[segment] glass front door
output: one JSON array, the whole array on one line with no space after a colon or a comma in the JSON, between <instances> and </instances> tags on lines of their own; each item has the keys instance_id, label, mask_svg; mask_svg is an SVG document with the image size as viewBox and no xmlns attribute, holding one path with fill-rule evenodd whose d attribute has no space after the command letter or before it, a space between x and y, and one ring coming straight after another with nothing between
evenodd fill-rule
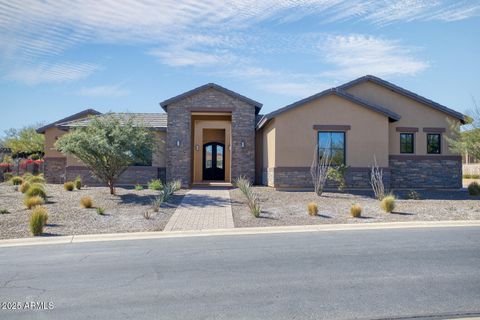
<instances>
[{"instance_id":1,"label":"glass front door","mask_svg":"<svg viewBox=\"0 0 480 320\"><path fill-rule=\"evenodd\" d=\"M203 180L214 180L225 181L225 155L224 144L219 143L215 142L204 144L203 149Z\"/></svg>"}]
</instances>

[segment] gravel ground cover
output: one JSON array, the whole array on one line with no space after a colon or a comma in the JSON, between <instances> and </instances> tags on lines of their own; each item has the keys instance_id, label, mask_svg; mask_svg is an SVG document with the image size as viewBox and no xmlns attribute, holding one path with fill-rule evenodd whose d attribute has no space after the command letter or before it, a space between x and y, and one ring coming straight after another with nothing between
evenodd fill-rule
<instances>
[{"instance_id":1,"label":"gravel ground cover","mask_svg":"<svg viewBox=\"0 0 480 320\"><path fill-rule=\"evenodd\" d=\"M262 209L261 217L256 218L251 215L246 204L243 194L237 189L230 190L231 201L235 227L252 227L298 225L345 223L360 223L410 221L457 220L480 220L480 198L469 196L466 190L456 191L418 191L422 200L409 200L405 199L407 192L394 193L399 198L396 202L396 207L393 213L385 213L381 210L379 201L375 200L370 192L339 193L335 192L326 192L320 198L312 192L302 191L279 191L266 187L253 187L259 197ZM363 207L362 218L352 218L349 213L350 206L357 203ZM307 205L310 201L318 204L318 215L310 217L307 213Z\"/></svg>"},{"instance_id":2,"label":"gravel ground cover","mask_svg":"<svg viewBox=\"0 0 480 320\"><path fill-rule=\"evenodd\" d=\"M118 187L116 196L110 195L107 187L86 187L81 190L65 191L62 185L46 184L48 198L45 205L48 210L49 217L48 222L44 230L44 236L109 233L145 231L161 231L181 201L186 191L182 190L176 192L167 203L162 204L159 212L151 211L151 202L160 191L146 190L137 190ZM0 239L10 238L31 237L29 230L28 223L30 212L23 204L24 197L22 193L14 190L13 186L6 183L0 183L0 207L8 210L9 214L0 214ZM80 207L80 197L89 196L93 199L94 208L86 209ZM105 215L98 215L95 207L101 207L105 209ZM146 219L143 214L147 209L151 214L151 219Z\"/></svg>"}]
</instances>

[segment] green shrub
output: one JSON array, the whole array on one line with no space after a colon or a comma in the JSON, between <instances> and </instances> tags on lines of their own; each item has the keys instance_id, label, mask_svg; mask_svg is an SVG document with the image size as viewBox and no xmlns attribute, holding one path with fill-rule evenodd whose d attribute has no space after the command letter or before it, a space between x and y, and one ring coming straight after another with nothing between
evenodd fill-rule
<instances>
[{"instance_id":1,"label":"green shrub","mask_svg":"<svg viewBox=\"0 0 480 320\"><path fill-rule=\"evenodd\" d=\"M138 184L135 185L135 190L139 191L144 189L144 187L142 185Z\"/></svg>"},{"instance_id":2,"label":"green shrub","mask_svg":"<svg viewBox=\"0 0 480 320\"><path fill-rule=\"evenodd\" d=\"M406 196L407 199L414 200L420 200L421 198L420 194L416 191L415 190L412 190L408 191L408 192Z\"/></svg>"},{"instance_id":3,"label":"green shrub","mask_svg":"<svg viewBox=\"0 0 480 320\"><path fill-rule=\"evenodd\" d=\"M310 216L316 216L318 213L318 205L316 203L312 202L309 202L307 206L307 211Z\"/></svg>"},{"instance_id":4,"label":"green shrub","mask_svg":"<svg viewBox=\"0 0 480 320\"><path fill-rule=\"evenodd\" d=\"M0 214L7 214L10 212L8 210L4 208L0 208Z\"/></svg>"},{"instance_id":5,"label":"green shrub","mask_svg":"<svg viewBox=\"0 0 480 320\"><path fill-rule=\"evenodd\" d=\"M350 208L350 213L352 217L357 218L361 217L362 209L362 207L358 204L353 204Z\"/></svg>"},{"instance_id":6,"label":"green shrub","mask_svg":"<svg viewBox=\"0 0 480 320\"><path fill-rule=\"evenodd\" d=\"M148 185L148 188L152 190L159 190L163 189L163 185L161 181L162 180L156 179L152 180L151 180Z\"/></svg>"},{"instance_id":7,"label":"green shrub","mask_svg":"<svg viewBox=\"0 0 480 320\"><path fill-rule=\"evenodd\" d=\"M19 190L20 192L25 193L26 193L31 186L31 184L27 181L25 181L20 185Z\"/></svg>"},{"instance_id":8,"label":"green shrub","mask_svg":"<svg viewBox=\"0 0 480 320\"><path fill-rule=\"evenodd\" d=\"M9 181L13 178L13 174L9 172L5 172L4 174L3 172L3 179L5 182Z\"/></svg>"},{"instance_id":9,"label":"green shrub","mask_svg":"<svg viewBox=\"0 0 480 320\"><path fill-rule=\"evenodd\" d=\"M384 197L381 202L381 207L385 212L390 213L395 209L395 202L396 200L394 196L392 195L388 195Z\"/></svg>"},{"instance_id":10,"label":"green shrub","mask_svg":"<svg viewBox=\"0 0 480 320\"><path fill-rule=\"evenodd\" d=\"M67 191L73 191L75 187L75 183L71 181L67 181L69 182L65 182L64 185L64 189Z\"/></svg>"},{"instance_id":11,"label":"green shrub","mask_svg":"<svg viewBox=\"0 0 480 320\"><path fill-rule=\"evenodd\" d=\"M24 203L27 208L30 209L40 205L43 205L45 201L44 200L42 197L37 196L33 196L31 197L27 197L24 199Z\"/></svg>"},{"instance_id":12,"label":"green shrub","mask_svg":"<svg viewBox=\"0 0 480 320\"><path fill-rule=\"evenodd\" d=\"M43 185L42 184L34 183L35 184L31 184L30 188L25 193L27 197L39 196L46 200L47 197L46 192Z\"/></svg>"},{"instance_id":13,"label":"green shrub","mask_svg":"<svg viewBox=\"0 0 480 320\"><path fill-rule=\"evenodd\" d=\"M24 182L23 178L19 176L14 176L16 177L12 177L9 181L14 185L20 185Z\"/></svg>"},{"instance_id":14,"label":"green shrub","mask_svg":"<svg viewBox=\"0 0 480 320\"><path fill-rule=\"evenodd\" d=\"M342 192L346 187L346 185L345 176L349 167L345 165L341 164L343 165L329 167L327 172L327 176L329 180L335 181L338 185L337 189Z\"/></svg>"},{"instance_id":15,"label":"green shrub","mask_svg":"<svg viewBox=\"0 0 480 320\"><path fill-rule=\"evenodd\" d=\"M46 209L43 207L36 207L32 212L29 222L30 230L32 234L32 235L37 236L41 235L43 233L43 229L48 219L48 215Z\"/></svg>"},{"instance_id":16,"label":"green shrub","mask_svg":"<svg viewBox=\"0 0 480 320\"><path fill-rule=\"evenodd\" d=\"M468 186L468 190L469 194L473 196L477 196L480 195L480 186L477 182L473 181L475 182L471 182Z\"/></svg>"},{"instance_id":17,"label":"green shrub","mask_svg":"<svg viewBox=\"0 0 480 320\"><path fill-rule=\"evenodd\" d=\"M80 199L80 203L81 207L86 208L92 208L93 206L93 199L92 201L91 197L85 196Z\"/></svg>"},{"instance_id":18,"label":"green shrub","mask_svg":"<svg viewBox=\"0 0 480 320\"><path fill-rule=\"evenodd\" d=\"M78 190L81 190L82 186L82 180L80 176L77 176L75 180L74 181L75 188Z\"/></svg>"},{"instance_id":19,"label":"green shrub","mask_svg":"<svg viewBox=\"0 0 480 320\"><path fill-rule=\"evenodd\" d=\"M250 210L250 211L254 217L259 217L261 212L261 209L258 197L255 192L254 192L251 184L250 181L243 177L240 177L236 179L235 184L240 190L243 193L247 200L247 204Z\"/></svg>"},{"instance_id":20,"label":"green shrub","mask_svg":"<svg viewBox=\"0 0 480 320\"><path fill-rule=\"evenodd\" d=\"M105 211L106 210L102 207L97 207L96 210L97 214L100 215L104 215Z\"/></svg>"},{"instance_id":21,"label":"green shrub","mask_svg":"<svg viewBox=\"0 0 480 320\"><path fill-rule=\"evenodd\" d=\"M28 180L33 177L33 174L29 172L25 172L22 177L23 177L24 180Z\"/></svg>"},{"instance_id":22,"label":"green shrub","mask_svg":"<svg viewBox=\"0 0 480 320\"><path fill-rule=\"evenodd\" d=\"M30 183L34 183L45 184L45 179L43 177L39 176L33 176L28 179L28 180Z\"/></svg>"}]
</instances>

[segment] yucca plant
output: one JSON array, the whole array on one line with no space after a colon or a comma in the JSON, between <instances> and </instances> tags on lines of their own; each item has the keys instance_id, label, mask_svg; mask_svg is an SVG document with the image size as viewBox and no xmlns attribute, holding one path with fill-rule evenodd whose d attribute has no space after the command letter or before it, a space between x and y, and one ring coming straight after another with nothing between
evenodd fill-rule
<instances>
[{"instance_id":1,"label":"yucca plant","mask_svg":"<svg viewBox=\"0 0 480 320\"><path fill-rule=\"evenodd\" d=\"M250 182L250 181L243 177L240 177L235 180L235 184L244 195L245 196L247 200L247 204L250 210L250 211L254 217L259 217L261 212L260 202L258 198L258 197L254 191Z\"/></svg>"}]
</instances>

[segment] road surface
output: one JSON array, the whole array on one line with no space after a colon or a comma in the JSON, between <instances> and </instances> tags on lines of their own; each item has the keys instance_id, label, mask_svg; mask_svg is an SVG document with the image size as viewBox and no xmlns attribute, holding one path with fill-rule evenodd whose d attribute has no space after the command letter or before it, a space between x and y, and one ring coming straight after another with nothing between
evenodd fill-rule
<instances>
[{"instance_id":1,"label":"road surface","mask_svg":"<svg viewBox=\"0 0 480 320\"><path fill-rule=\"evenodd\" d=\"M427 319L480 316L480 228L476 227L448 228L340 231L197 237L63 244L0 248L0 303L8 309L16 305L20 310L0 310L0 319L276 319L381 319L385 318L431 316Z\"/></svg>"}]
</instances>

